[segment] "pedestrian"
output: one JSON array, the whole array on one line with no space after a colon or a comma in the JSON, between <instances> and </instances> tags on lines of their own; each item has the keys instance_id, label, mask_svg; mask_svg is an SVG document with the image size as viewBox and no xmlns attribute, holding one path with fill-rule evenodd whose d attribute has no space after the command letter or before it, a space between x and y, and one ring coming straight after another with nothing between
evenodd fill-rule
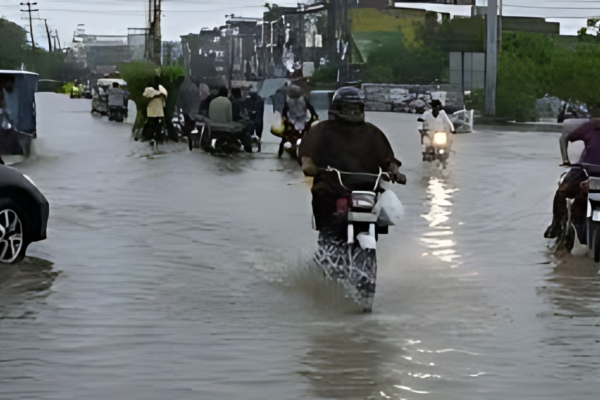
<instances>
[{"instance_id":1,"label":"pedestrian","mask_svg":"<svg viewBox=\"0 0 600 400\"><path fill-rule=\"evenodd\" d=\"M191 77L186 76L179 89L178 100L178 108L182 110L184 118L183 134L191 141L191 134L196 125L196 117L199 112L200 106L200 98L199 89L196 83Z\"/></svg>"},{"instance_id":2,"label":"pedestrian","mask_svg":"<svg viewBox=\"0 0 600 400\"><path fill-rule=\"evenodd\" d=\"M150 100L147 107L147 121L144 127L144 133L143 135L144 139L150 139L154 141L154 143L163 143L163 135L162 133L164 121L164 111L168 94L166 90L163 86L157 83L153 86L147 87L142 95Z\"/></svg>"}]
</instances>

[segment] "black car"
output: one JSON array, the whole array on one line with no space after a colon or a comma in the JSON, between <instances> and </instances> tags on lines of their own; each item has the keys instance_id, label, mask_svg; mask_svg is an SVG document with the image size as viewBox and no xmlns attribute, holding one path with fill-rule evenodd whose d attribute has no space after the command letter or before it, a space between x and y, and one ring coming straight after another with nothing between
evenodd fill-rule
<instances>
[{"instance_id":1,"label":"black car","mask_svg":"<svg viewBox=\"0 0 600 400\"><path fill-rule=\"evenodd\" d=\"M49 203L30 178L9 167L0 165L0 264L12 264L20 262L25 256L28 246L32 243L46 239L47 224L49 216Z\"/></svg>"}]
</instances>

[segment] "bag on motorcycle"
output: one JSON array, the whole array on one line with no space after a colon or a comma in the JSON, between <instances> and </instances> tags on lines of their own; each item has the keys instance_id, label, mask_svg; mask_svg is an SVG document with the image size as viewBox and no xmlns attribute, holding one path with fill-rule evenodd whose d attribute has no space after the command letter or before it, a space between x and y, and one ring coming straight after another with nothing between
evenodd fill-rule
<instances>
[{"instance_id":1,"label":"bag on motorcycle","mask_svg":"<svg viewBox=\"0 0 600 400\"><path fill-rule=\"evenodd\" d=\"M275 136L282 138L284 135L285 130L285 126L283 120L279 120L281 121L274 123L271 127L270 132Z\"/></svg>"},{"instance_id":2,"label":"bag on motorcycle","mask_svg":"<svg viewBox=\"0 0 600 400\"><path fill-rule=\"evenodd\" d=\"M379 197L377 202L373 211L378 217L377 226L392 226L400 223L403 217L404 213L403 205L394 192L390 190L385 190Z\"/></svg>"}]
</instances>

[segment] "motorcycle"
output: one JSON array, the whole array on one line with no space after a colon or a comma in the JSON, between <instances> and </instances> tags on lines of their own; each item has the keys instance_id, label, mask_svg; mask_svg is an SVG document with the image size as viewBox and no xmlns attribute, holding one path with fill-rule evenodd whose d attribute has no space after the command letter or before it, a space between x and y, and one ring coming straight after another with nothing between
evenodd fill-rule
<instances>
[{"instance_id":1,"label":"motorcycle","mask_svg":"<svg viewBox=\"0 0 600 400\"><path fill-rule=\"evenodd\" d=\"M311 128L315 120L308 121L302 131L298 131L292 124L282 120L281 125L278 126L274 125L271 128L271 133L275 136L281 138L278 153L278 157L281 158L284 151L289 154L292 159L297 159L298 145L304 134L306 132Z\"/></svg>"},{"instance_id":2,"label":"motorcycle","mask_svg":"<svg viewBox=\"0 0 600 400\"><path fill-rule=\"evenodd\" d=\"M110 106L112 107L109 107L108 120L110 121L123 122L125 117L125 107L114 106Z\"/></svg>"},{"instance_id":3,"label":"motorcycle","mask_svg":"<svg viewBox=\"0 0 600 400\"><path fill-rule=\"evenodd\" d=\"M588 253L584 250L591 250L595 262L600 262L600 166L589 164L575 164L568 167L582 169L588 179L580 185L585 196L584 200L588 206L585 215L585 219L578 218L574 210L574 206L577 199L573 198L567 198L567 219L563 226L564 238L567 249L572 253Z\"/></svg>"},{"instance_id":4,"label":"motorcycle","mask_svg":"<svg viewBox=\"0 0 600 400\"><path fill-rule=\"evenodd\" d=\"M198 116L198 119L195 131L200 132L199 136L200 146L207 152L212 154L219 153L234 153L244 151L251 153L253 146L253 140L244 122L234 122L226 124L216 123L204 116Z\"/></svg>"},{"instance_id":5,"label":"motorcycle","mask_svg":"<svg viewBox=\"0 0 600 400\"><path fill-rule=\"evenodd\" d=\"M419 130L421 137L422 151L423 157L423 161L432 162L437 160L442 165L443 169L446 169L448 159L450 155L449 140L449 133L440 131L435 133L434 131L432 136L429 130L423 128ZM419 118L418 121L423 123L423 119Z\"/></svg>"},{"instance_id":6,"label":"motorcycle","mask_svg":"<svg viewBox=\"0 0 600 400\"><path fill-rule=\"evenodd\" d=\"M340 282L350 297L366 312L371 312L376 288L377 266L376 252L379 235L388 234L390 226L398 223L402 213L402 206L395 194L382 188L381 184L383 180L389 180L389 175L381 171L377 174L343 172L333 168L322 169L322 174L329 174L329 178L337 180L346 193L336 202L337 209L332 226L321 230L319 237L319 246L314 258L315 263L322 268L327 279ZM349 179L344 183L344 177ZM383 204L388 204L392 203L391 207Z\"/></svg>"}]
</instances>

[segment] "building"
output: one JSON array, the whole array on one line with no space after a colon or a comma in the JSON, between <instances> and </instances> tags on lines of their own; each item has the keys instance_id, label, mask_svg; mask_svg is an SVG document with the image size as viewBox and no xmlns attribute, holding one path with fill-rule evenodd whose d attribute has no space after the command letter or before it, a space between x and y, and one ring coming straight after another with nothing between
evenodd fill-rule
<instances>
[{"instance_id":1,"label":"building","mask_svg":"<svg viewBox=\"0 0 600 400\"><path fill-rule=\"evenodd\" d=\"M146 30L143 28L130 28L127 35L102 35L86 34L84 25L79 25L73 39L77 63L83 67L92 70L105 66L115 66L123 62L127 62L138 59L143 59L146 39Z\"/></svg>"}]
</instances>

